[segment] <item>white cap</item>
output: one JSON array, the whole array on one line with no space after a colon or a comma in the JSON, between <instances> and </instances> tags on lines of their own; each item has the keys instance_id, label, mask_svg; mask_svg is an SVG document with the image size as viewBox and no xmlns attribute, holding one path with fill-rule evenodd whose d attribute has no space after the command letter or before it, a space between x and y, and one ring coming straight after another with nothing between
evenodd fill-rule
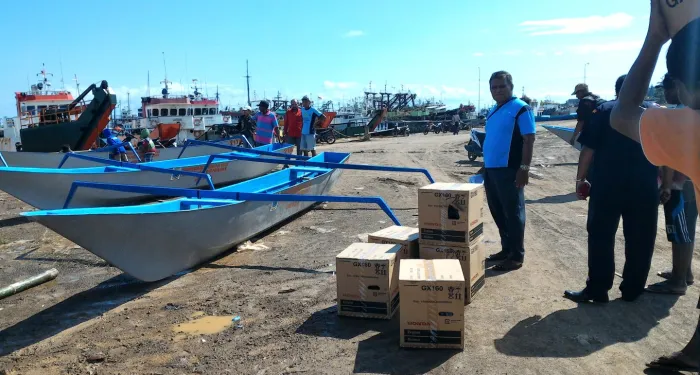
<instances>
[{"instance_id":1,"label":"white cap","mask_svg":"<svg viewBox=\"0 0 700 375\"><path fill-rule=\"evenodd\" d=\"M242 107L242 111L252 111L251 107L246 105L247 106Z\"/></svg>"}]
</instances>

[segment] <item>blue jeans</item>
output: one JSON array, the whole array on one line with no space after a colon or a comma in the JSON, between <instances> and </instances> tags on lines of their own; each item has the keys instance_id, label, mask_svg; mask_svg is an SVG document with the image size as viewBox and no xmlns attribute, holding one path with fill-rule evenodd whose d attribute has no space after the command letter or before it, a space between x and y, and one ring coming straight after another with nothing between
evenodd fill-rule
<instances>
[{"instance_id":1,"label":"blue jeans","mask_svg":"<svg viewBox=\"0 0 700 375\"><path fill-rule=\"evenodd\" d=\"M510 255L508 259L523 263L524 257L524 235L526 219L524 193L524 188L516 188L515 183L517 169L509 168L484 168L484 183L489 210L499 230L502 250Z\"/></svg>"}]
</instances>

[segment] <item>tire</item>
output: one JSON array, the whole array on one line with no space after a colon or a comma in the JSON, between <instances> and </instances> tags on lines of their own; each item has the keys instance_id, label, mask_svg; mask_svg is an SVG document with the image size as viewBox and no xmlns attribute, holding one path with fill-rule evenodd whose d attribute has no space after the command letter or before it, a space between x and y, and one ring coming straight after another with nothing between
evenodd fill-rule
<instances>
[{"instance_id":1,"label":"tire","mask_svg":"<svg viewBox=\"0 0 700 375\"><path fill-rule=\"evenodd\" d=\"M440 134L440 129L435 129L434 133L436 134Z\"/></svg>"},{"instance_id":2,"label":"tire","mask_svg":"<svg viewBox=\"0 0 700 375\"><path fill-rule=\"evenodd\" d=\"M335 135L331 132L329 132L326 136L325 138L327 143L330 144L334 144L336 140L336 139Z\"/></svg>"},{"instance_id":3,"label":"tire","mask_svg":"<svg viewBox=\"0 0 700 375\"><path fill-rule=\"evenodd\" d=\"M428 130L424 130L423 134L426 135L430 134L429 133L429 131Z\"/></svg>"},{"instance_id":4,"label":"tire","mask_svg":"<svg viewBox=\"0 0 700 375\"><path fill-rule=\"evenodd\" d=\"M470 152L468 152L468 159L471 161L475 161L477 158L477 154Z\"/></svg>"}]
</instances>

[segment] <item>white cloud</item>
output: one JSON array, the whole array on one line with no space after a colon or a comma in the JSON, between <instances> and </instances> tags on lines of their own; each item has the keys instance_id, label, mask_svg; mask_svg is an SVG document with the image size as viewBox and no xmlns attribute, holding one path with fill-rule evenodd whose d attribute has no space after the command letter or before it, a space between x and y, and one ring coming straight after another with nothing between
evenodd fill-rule
<instances>
[{"instance_id":1,"label":"white cloud","mask_svg":"<svg viewBox=\"0 0 700 375\"><path fill-rule=\"evenodd\" d=\"M360 37L365 35L364 31L360 30L351 30L349 31L343 35L346 38Z\"/></svg>"},{"instance_id":2,"label":"white cloud","mask_svg":"<svg viewBox=\"0 0 700 375\"><path fill-rule=\"evenodd\" d=\"M444 100L458 100L471 98L477 95L476 91L471 91L461 87L454 87L443 85L413 84L406 84L404 87L417 95L421 98L427 98L431 97L440 98Z\"/></svg>"},{"instance_id":3,"label":"white cloud","mask_svg":"<svg viewBox=\"0 0 700 375\"><path fill-rule=\"evenodd\" d=\"M616 42L588 44L584 44L569 46L568 49L571 53L584 55L598 53L602 53L626 51L638 51L641 47L643 43L642 41L618 41Z\"/></svg>"},{"instance_id":4,"label":"white cloud","mask_svg":"<svg viewBox=\"0 0 700 375\"><path fill-rule=\"evenodd\" d=\"M509 50L502 52L503 55L510 56L517 56L521 54L523 52L520 50Z\"/></svg>"},{"instance_id":5,"label":"white cloud","mask_svg":"<svg viewBox=\"0 0 700 375\"><path fill-rule=\"evenodd\" d=\"M344 90L353 88L357 86L357 82L338 82L330 81L326 80L325 82L324 80L324 87L325 87L329 89L333 89Z\"/></svg>"},{"instance_id":6,"label":"white cloud","mask_svg":"<svg viewBox=\"0 0 700 375\"><path fill-rule=\"evenodd\" d=\"M595 16L576 18L564 18L534 21L526 21L519 24L524 32L529 33L529 35L534 36L560 34L583 34L611 30L617 30L629 27L634 19L631 15L624 13L616 13L608 16Z\"/></svg>"},{"instance_id":7,"label":"white cloud","mask_svg":"<svg viewBox=\"0 0 700 375\"><path fill-rule=\"evenodd\" d=\"M533 53L535 56L542 57L547 55L547 53L542 51L533 51Z\"/></svg>"},{"instance_id":8,"label":"white cloud","mask_svg":"<svg viewBox=\"0 0 700 375\"><path fill-rule=\"evenodd\" d=\"M473 56L476 57L483 57L484 55L484 53L482 52L477 52L473 53Z\"/></svg>"}]
</instances>

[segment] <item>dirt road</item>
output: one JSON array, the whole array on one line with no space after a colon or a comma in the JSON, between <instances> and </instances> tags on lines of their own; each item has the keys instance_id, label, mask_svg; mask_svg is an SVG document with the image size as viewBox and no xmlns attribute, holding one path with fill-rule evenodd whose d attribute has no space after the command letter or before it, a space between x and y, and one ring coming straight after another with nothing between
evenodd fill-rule
<instances>
[{"instance_id":1,"label":"dirt road","mask_svg":"<svg viewBox=\"0 0 700 375\"><path fill-rule=\"evenodd\" d=\"M0 193L0 286L55 266L61 273L55 281L0 301L0 369L12 374L347 374L351 373L416 374L640 374L646 361L682 347L697 323L698 288L692 286L685 297L646 295L633 304L615 300L605 306L579 306L561 297L564 289L583 287L586 277L586 203L573 198L577 151L540 128L536 145L531 182L527 189L526 264L521 270L504 274L488 273L485 287L466 311L466 349L462 352L399 349L397 317L390 322L341 318L336 316L334 257L348 245L367 238L363 235L391 224L381 210L358 205L326 204L262 236L252 248L228 254L200 268L158 283L142 284L36 223L29 223L17 216L27 206ZM352 151L352 162L427 167L439 181L464 181L479 169L481 160L469 162L463 147L468 137L463 131L459 136L430 134L323 146L322 150ZM422 175L412 175L345 171L332 193L348 195L382 195L405 225L417 225L417 188L428 183ZM660 226L651 274L670 266L670 247ZM496 226L487 214L486 237L488 253L499 250ZM617 270L623 269L622 237L618 239ZM129 234L130 228L114 228L113 242ZM610 297L619 299L619 277ZM240 316L240 321L229 324L233 316ZM158 236L157 227L148 229Z\"/></svg>"}]
</instances>

